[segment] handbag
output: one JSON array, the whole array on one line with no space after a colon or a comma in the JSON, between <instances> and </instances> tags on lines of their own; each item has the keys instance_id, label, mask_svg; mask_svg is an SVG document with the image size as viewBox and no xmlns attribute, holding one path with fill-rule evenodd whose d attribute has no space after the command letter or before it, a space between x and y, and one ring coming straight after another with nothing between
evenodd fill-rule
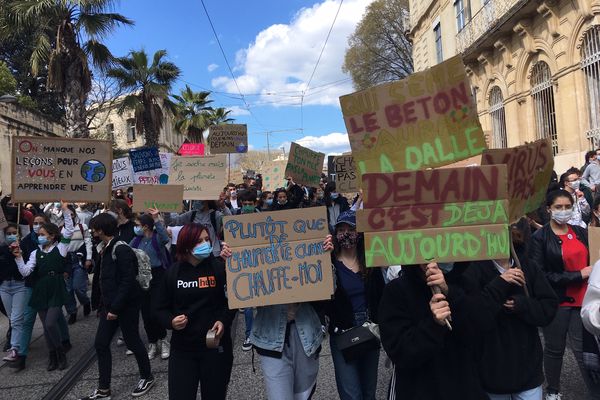
<instances>
[{"instance_id":1,"label":"handbag","mask_svg":"<svg viewBox=\"0 0 600 400\"><path fill-rule=\"evenodd\" d=\"M335 341L337 348L341 351L345 361L347 362L351 362L361 357L371 350L375 350L380 348L380 343L379 339L372 331L372 326L376 325L366 321L363 325L351 328L340 333L335 336Z\"/></svg>"}]
</instances>

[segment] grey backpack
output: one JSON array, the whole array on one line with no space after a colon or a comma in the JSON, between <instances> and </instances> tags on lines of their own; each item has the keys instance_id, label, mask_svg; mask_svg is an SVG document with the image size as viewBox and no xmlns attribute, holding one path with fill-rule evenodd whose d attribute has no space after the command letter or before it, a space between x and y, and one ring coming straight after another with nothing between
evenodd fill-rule
<instances>
[{"instance_id":1,"label":"grey backpack","mask_svg":"<svg viewBox=\"0 0 600 400\"><path fill-rule=\"evenodd\" d=\"M150 288L150 283L152 279L152 268L150 259L148 255L143 250L139 249L133 248L123 241L117 241L112 250L112 257L113 261L116 261L115 249L119 246L124 245L130 248L134 253L136 257L138 266L138 270L137 274L136 279L143 290L146 291Z\"/></svg>"}]
</instances>

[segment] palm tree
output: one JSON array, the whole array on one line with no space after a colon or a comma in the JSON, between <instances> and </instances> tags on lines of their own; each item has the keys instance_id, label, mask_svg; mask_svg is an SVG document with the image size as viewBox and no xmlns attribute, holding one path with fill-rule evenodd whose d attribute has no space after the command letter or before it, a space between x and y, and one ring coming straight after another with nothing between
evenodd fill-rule
<instances>
[{"instance_id":1,"label":"palm tree","mask_svg":"<svg viewBox=\"0 0 600 400\"><path fill-rule=\"evenodd\" d=\"M175 129L179 132L184 135L193 143L203 143L203 131L207 129L211 124L214 109L208 105L213 101L208 99L210 92L207 91L195 92L187 85L179 95L171 96L177 101L176 108L176 112Z\"/></svg>"},{"instance_id":2,"label":"palm tree","mask_svg":"<svg viewBox=\"0 0 600 400\"><path fill-rule=\"evenodd\" d=\"M168 98L173 85L180 75L180 70L174 63L164 60L167 53L165 49L155 52L151 65L144 49L137 51L132 51L125 57L116 59L117 66L106 73L110 77L115 78L123 89L128 90L130 94L125 96L118 111L121 115L126 109L135 110L136 132L144 132L146 146L158 147L159 132L164 120L164 111L175 113L176 107Z\"/></svg>"},{"instance_id":3,"label":"palm tree","mask_svg":"<svg viewBox=\"0 0 600 400\"><path fill-rule=\"evenodd\" d=\"M86 121L86 101L91 88L91 64L100 70L107 69L113 59L111 52L101 41L117 27L121 25L133 25L133 21L119 14L110 12L114 5L115 0L14 0L9 5L8 26L3 26L2 33L10 35L18 35L21 30L33 29L35 34L34 47L30 60L32 73L36 75L47 69L48 76L47 87L61 94L66 114L67 135L73 137L89 137L89 131Z\"/></svg>"},{"instance_id":4,"label":"palm tree","mask_svg":"<svg viewBox=\"0 0 600 400\"><path fill-rule=\"evenodd\" d=\"M229 114L233 111L220 107L222 108L218 108L214 109L211 113L210 120L210 125L220 125L230 123L236 121L232 118L229 118Z\"/></svg>"}]
</instances>

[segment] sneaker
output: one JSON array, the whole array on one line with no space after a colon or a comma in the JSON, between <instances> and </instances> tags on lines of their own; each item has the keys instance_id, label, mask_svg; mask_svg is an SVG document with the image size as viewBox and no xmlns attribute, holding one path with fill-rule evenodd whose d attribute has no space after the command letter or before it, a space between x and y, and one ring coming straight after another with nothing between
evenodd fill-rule
<instances>
[{"instance_id":1,"label":"sneaker","mask_svg":"<svg viewBox=\"0 0 600 400\"><path fill-rule=\"evenodd\" d=\"M91 307L90 303L83 305L83 313L85 317L89 316L89 315L91 312Z\"/></svg>"},{"instance_id":2,"label":"sneaker","mask_svg":"<svg viewBox=\"0 0 600 400\"><path fill-rule=\"evenodd\" d=\"M117 346L123 346L125 343L123 338L122 337L118 337L117 342Z\"/></svg>"},{"instance_id":3,"label":"sneaker","mask_svg":"<svg viewBox=\"0 0 600 400\"><path fill-rule=\"evenodd\" d=\"M135 354L131 351L132 350L127 349L125 353L127 356Z\"/></svg>"},{"instance_id":4,"label":"sneaker","mask_svg":"<svg viewBox=\"0 0 600 400\"><path fill-rule=\"evenodd\" d=\"M170 356L170 346L169 342L165 339L161 339L159 343L160 343L161 351L161 359L165 360L169 358Z\"/></svg>"},{"instance_id":5,"label":"sneaker","mask_svg":"<svg viewBox=\"0 0 600 400\"><path fill-rule=\"evenodd\" d=\"M148 346L148 357L150 361L156 357L157 349L157 344L155 343L150 343Z\"/></svg>"},{"instance_id":6,"label":"sneaker","mask_svg":"<svg viewBox=\"0 0 600 400\"><path fill-rule=\"evenodd\" d=\"M245 351L250 351L252 349L252 345L250 341L250 338L246 338L243 343L242 346L242 350Z\"/></svg>"},{"instance_id":7,"label":"sneaker","mask_svg":"<svg viewBox=\"0 0 600 400\"><path fill-rule=\"evenodd\" d=\"M71 325L75 324L75 323L77 319L77 315L76 313L74 314L70 314L68 321L68 324Z\"/></svg>"},{"instance_id":8,"label":"sneaker","mask_svg":"<svg viewBox=\"0 0 600 400\"><path fill-rule=\"evenodd\" d=\"M110 390L102 391L101 392L98 388L91 395L78 399L81 400L88 400L103 399L110 400L111 398L111 394Z\"/></svg>"},{"instance_id":9,"label":"sneaker","mask_svg":"<svg viewBox=\"0 0 600 400\"><path fill-rule=\"evenodd\" d=\"M140 380L136 388L133 390L132 395L133 397L137 397L141 396L145 394L150 390L154 383L154 377L147 379L140 379Z\"/></svg>"},{"instance_id":10,"label":"sneaker","mask_svg":"<svg viewBox=\"0 0 600 400\"><path fill-rule=\"evenodd\" d=\"M562 398L562 394L560 393L549 393L547 394L546 395L545 400L561 400Z\"/></svg>"},{"instance_id":11,"label":"sneaker","mask_svg":"<svg viewBox=\"0 0 600 400\"><path fill-rule=\"evenodd\" d=\"M1 360L8 362L12 362L17 360L18 359L18 355L17 350L13 348L7 352L8 354Z\"/></svg>"}]
</instances>

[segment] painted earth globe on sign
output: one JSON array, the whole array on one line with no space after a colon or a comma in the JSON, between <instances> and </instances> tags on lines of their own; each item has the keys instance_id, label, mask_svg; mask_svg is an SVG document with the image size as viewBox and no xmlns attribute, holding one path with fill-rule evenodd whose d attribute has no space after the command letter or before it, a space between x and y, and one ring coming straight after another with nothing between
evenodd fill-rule
<instances>
[{"instance_id":1,"label":"painted earth globe on sign","mask_svg":"<svg viewBox=\"0 0 600 400\"><path fill-rule=\"evenodd\" d=\"M106 169L105 165L101 162L96 160L88 160L82 165L81 170L81 176L88 182L93 182L93 183L102 181L106 176Z\"/></svg>"}]
</instances>

